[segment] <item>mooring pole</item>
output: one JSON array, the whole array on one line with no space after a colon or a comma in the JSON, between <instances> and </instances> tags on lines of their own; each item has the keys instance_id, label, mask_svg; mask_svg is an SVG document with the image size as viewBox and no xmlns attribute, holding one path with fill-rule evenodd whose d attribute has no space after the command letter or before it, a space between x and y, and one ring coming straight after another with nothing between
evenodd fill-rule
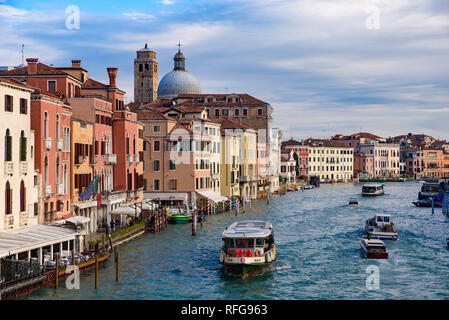
<instances>
[{"instance_id":1,"label":"mooring pole","mask_svg":"<svg viewBox=\"0 0 449 320\"><path fill-rule=\"evenodd\" d=\"M75 260L75 252L73 249L71 253L72 259L72 263L74 267L76 265Z\"/></svg>"},{"instance_id":2,"label":"mooring pole","mask_svg":"<svg viewBox=\"0 0 449 320\"><path fill-rule=\"evenodd\" d=\"M95 289L98 289L98 256L96 256L95 259Z\"/></svg>"},{"instance_id":3,"label":"mooring pole","mask_svg":"<svg viewBox=\"0 0 449 320\"><path fill-rule=\"evenodd\" d=\"M432 195L432 214L434 214L434 198Z\"/></svg>"},{"instance_id":4,"label":"mooring pole","mask_svg":"<svg viewBox=\"0 0 449 320\"><path fill-rule=\"evenodd\" d=\"M119 253L117 249L115 252L116 271L116 280L118 283L119 279Z\"/></svg>"},{"instance_id":5,"label":"mooring pole","mask_svg":"<svg viewBox=\"0 0 449 320\"><path fill-rule=\"evenodd\" d=\"M59 255L60 254L56 253L56 261L55 278L55 288L58 289L59 267Z\"/></svg>"}]
</instances>

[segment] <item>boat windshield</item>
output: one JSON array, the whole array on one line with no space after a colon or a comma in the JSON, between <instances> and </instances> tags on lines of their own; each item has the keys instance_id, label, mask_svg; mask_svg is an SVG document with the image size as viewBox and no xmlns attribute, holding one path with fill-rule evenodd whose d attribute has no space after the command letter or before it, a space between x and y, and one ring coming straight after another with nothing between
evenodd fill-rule
<instances>
[{"instance_id":1,"label":"boat windshield","mask_svg":"<svg viewBox=\"0 0 449 320\"><path fill-rule=\"evenodd\" d=\"M439 192L440 186L434 185L423 185L421 189L422 192Z\"/></svg>"},{"instance_id":2,"label":"boat windshield","mask_svg":"<svg viewBox=\"0 0 449 320\"><path fill-rule=\"evenodd\" d=\"M263 247L265 243L265 238L256 238L256 247Z\"/></svg>"},{"instance_id":3,"label":"boat windshield","mask_svg":"<svg viewBox=\"0 0 449 320\"><path fill-rule=\"evenodd\" d=\"M247 248L254 247L254 239L252 238L246 239L248 238L245 238L241 239L235 239L235 246L238 248Z\"/></svg>"},{"instance_id":4,"label":"boat windshield","mask_svg":"<svg viewBox=\"0 0 449 320\"><path fill-rule=\"evenodd\" d=\"M377 189L374 187L368 187L364 186L362 189L363 192L373 192Z\"/></svg>"}]
</instances>

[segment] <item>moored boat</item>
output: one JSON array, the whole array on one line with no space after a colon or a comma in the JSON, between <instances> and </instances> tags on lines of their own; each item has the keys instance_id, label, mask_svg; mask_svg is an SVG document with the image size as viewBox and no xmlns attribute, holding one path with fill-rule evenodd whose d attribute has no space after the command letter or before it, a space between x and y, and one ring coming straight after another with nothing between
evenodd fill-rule
<instances>
[{"instance_id":1,"label":"moored boat","mask_svg":"<svg viewBox=\"0 0 449 320\"><path fill-rule=\"evenodd\" d=\"M360 242L361 247L365 257L369 259L387 259L388 257L388 251L383 241L378 239L369 239L363 238Z\"/></svg>"},{"instance_id":2,"label":"moored boat","mask_svg":"<svg viewBox=\"0 0 449 320\"><path fill-rule=\"evenodd\" d=\"M189 223L193 220L192 215L180 213L176 214L173 214L168 216L168 222L173 224L188 223Z\"/></svg>"},{"instance_id":3,"label":"moored boat","mask_svg":"<svg viewBox=\"0 0 449 320\"><path fill-rule=\"evenodd\" d=\"M367 234L369 238L375 239L392 240L398 240L398 234L395 226L390 215L382 215L378 214L371 218L366 220L365 229Z\"/></svg>"},{"instance_id":4,"label":"moored boat","mask_svg":"<svg viewBox=\"0 0 449 320\"><path fill-rule=\"evenodd\" d=\"M272 227L271 223L264 221L240 221L232 224L223 232L222 239L225 242L220 250L219 262L222 263L226 271L238 274L244 277L255 273L268 266L276 260L277 254Z\"/></svg>"},{"instance_id":5,"label":"moored boat","mask_svg":"<svg viewBox=\"0 0 449 320\"><path fill-rule=\"evenodd\" d=\"M306 189L312 189L316 187L313 185L306 185L305 184L304 189L308 190Z\"/></svg>"},{"instance_id":6,"label":"moored boat","mask_svg":"<svg viewBox=\"0 0 449 320\"><path fill-rule=\"evenodd\" d=\"M374 184L369 184L363 185L362 190L362 195L365 196L374 196L383 195L384 193L384 188L383 184L379 183L372 183Z\"/></svg>"}]
</instances>

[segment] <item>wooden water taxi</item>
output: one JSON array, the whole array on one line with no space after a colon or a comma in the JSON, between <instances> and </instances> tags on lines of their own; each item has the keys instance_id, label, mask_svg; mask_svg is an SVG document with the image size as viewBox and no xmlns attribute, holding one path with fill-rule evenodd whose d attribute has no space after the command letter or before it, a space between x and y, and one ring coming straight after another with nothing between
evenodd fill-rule
<instances>
[{"instance_id":1,"label":"wooden water taxi","mask_svg":"<svg viewBox=\"0 0 449 320\"><path fill-rule=\"evenodd\" d=\"M362 187L362 195L365 196L374 196L383 195L384 193L384 185L379 183L375 183L371 184L367 184Z\"/></svg>"},{"instance_id":2,"label":"wooden water taxi","mask_svg":"<svg viewBox=\"0 0 449 320\"><path fill-rule=\"evenodd\" d=\"M365 238L360 241L360 243L364 256L369 259L387 259L388 257L388 251L383 241L378 239L367 239Z\"/></svg>"},{"instance_id":3,"label":"wooden water taxi","mask_svg":"<svg viewBox=\"0 0 449 320\"><path fill-rule=\"evenodd\" d=\"M222 233L222 239L224 243L220 251L219 263L222 263L226 271L238 274L244 277L255 273L268 266L276 260L277 255L276 246L274 242L274 237L271 223L264 221L240 221L232 224Z\"/></svg>"},{"instance_id":4,"label":"wooden water taxi","mask_svg":"<svg viewBox=\"0 0 449 320\"><path fill-rule=\"evenodd\" d=\"M398 240L398 234L395 226L390 215L382 215L378 214L371 218L366 220L365 229L367 234L369 238L373 239L390 240Z\"/></svg>"}]
</instances>

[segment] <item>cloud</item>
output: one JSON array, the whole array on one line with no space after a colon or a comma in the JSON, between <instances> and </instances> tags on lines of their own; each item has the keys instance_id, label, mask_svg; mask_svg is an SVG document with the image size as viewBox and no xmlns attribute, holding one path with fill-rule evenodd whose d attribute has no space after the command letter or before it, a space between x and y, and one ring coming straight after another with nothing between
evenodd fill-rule
<instances>
[{"instance_id":1,"label":"cloud","mask_svg":"<svg viewBox=\"0 0 449 320\"><path fill-rule=\"evenodd\" d=\"M151 20L155 19L155 16L150 14L146 14L138 12L133 12L129 13L125 13L122 15L133 20L143 20L148 21L146 20Z\"/></svg>"}]
</instances>

